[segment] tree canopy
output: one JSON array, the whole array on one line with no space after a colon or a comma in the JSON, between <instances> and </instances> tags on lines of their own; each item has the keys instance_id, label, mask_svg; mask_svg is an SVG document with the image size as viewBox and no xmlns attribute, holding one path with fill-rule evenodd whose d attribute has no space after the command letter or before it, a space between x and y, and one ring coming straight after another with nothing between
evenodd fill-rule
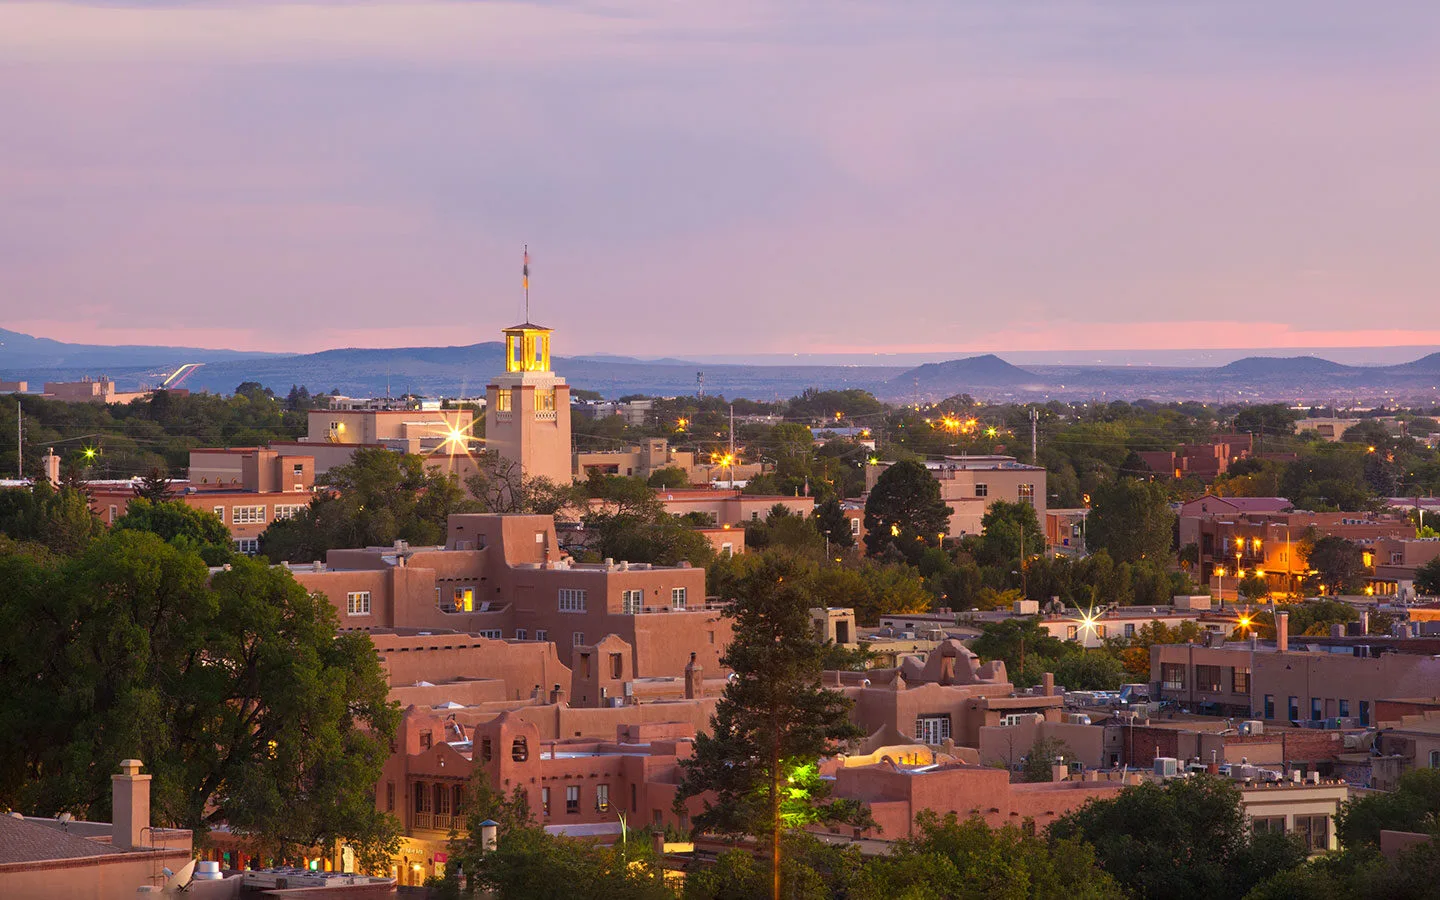
<instances>
[{"instance_id":1,"label":"tree canopy","mask_svg":"<svg viewBox=\"0 0 1440 900\"><path fill-rule=\"evenodd\" d=\"M879 477L867 500L864 515L866 553L872 556L891 556L916 563L926 548L939 545L944 535L948 534L951 509L942 501L939 484L922 463L904 459L889 466Z\"/></svg>"}]
</instances>

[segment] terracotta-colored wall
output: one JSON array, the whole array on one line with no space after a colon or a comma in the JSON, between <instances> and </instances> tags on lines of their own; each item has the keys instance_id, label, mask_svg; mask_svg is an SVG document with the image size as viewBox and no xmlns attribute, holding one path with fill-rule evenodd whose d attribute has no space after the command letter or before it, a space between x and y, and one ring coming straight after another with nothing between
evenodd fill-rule
<instances>
[{"instance_id":1,"label":"terracotta-colored wall","mask_svg":"<svg viewBox=\"0 0 1440 900\"><path fill-rule=\"evenodd\" d=\"M163 865L176 871L191 859L191 851L186 848L138 853L129 853L65 860L0 865L0 895L9 900L54 900L60 898L79 900L107 900L135 894L140 885L163 886L163 877L155 878Z\"/></svg>"}]
</instances>

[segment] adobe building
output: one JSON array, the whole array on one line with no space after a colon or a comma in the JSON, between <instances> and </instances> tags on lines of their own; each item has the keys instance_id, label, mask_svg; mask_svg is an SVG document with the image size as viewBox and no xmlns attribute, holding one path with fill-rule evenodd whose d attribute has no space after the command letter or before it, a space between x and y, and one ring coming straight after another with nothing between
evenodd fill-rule
<instances>
[{"instance_id":1,"label":"adobe building","mask_svg":"<svg viewBox=\"0 0 1440 900\"><path fill-rule=\"evenodd\" d=\"M663 567L623 562L577 563L558 548L553 516L467 514L451 516L446 546L433 548L389 547L330 551L324 564L290 566L298 582L329 597L345 630L413 629L473 633L493 639L554 643L560 658L577 675L570 702L588 707L602 704L599 688L618 689L626 680L677 676L695 652L706 671L720 673L719 658L730 638L731 624L705 596L705 571L691 566ZM621 657L619 675L583 679L584 655L613 637L604 657L593 657L593 672L613 672L613 653ZM521 683L527 695L533 683Z\"/></svg>"},{"instance_id":2,"label":"adobe building","mask_svg":"<svg viewBox=\"0 0 1440 900\"><path fill-rule=\"evenodd\" d=\"M1254 448L1254 434L1220 434L1205 443L1183 444L1175 451L1137 451L1137 455L1151 471L1162 478L1179 480L1188 477L1195 477L1208 482L1228 472L1231 465L1240 460L1250 457Z\"/></svg>"},{"instance_id":3,"label":"adobe building","mask_svg":"<svg viewBox=\"0 0 1440 900\"><path fill-rule=\"evenodd\" d=\"M1372 726L1377 705L1382 699L1398 696L1432 696L1440 693L1440 640L1429 638L1400 638L1364 634L1363 613L1360 635L1323 638L1289 635L1288 612L1276 613L1276 640L1198 645L1156 645L1151 648L1151 682L1159 688L1155 699L1170 700L1187 709L1272 723L1303 722L1334 724L1336 728Z\"/></svg>"},{"instance_id":4,"label":"adobe building","mask_svg":"<svg viewBox=\"0 0 1440 900\"><path fill-rule=\"evenodd\" d=\"M547 478L558 484L568 484L572 478L570 389L564 378L551 371L550 344L552 329L527 322L504 330L506 371L495 378L486 388L485 444L503 458L518 463L524 476Z\"/></svg>"},{"instance_id":5,"label":"adobe building","mask_svg":"<svg viewBox=\"0 0 1440 900\"><path fill-rule=\"evenodd\" d=\"M217 515L230 531L237 552L249 554L257 553L259 536L272 522L292 517L307 507L313 497L315 474L314 457L256 447L191 450L190 480L171 482L172 492L169 498ZM107 524L111 524L124 513L135 496L134 480L128 482L92 483L89 489L91 510Z\"/></svg>"},{"instance_id":6,"label":"adobe building","mask_svg":"<svg viewBox=\"0 0 1440 900\"><path fill-rule=\"evenodd\" d=\"M684 470L689 485L708 485L720 479L744 481L764 473L767 467L762 463L740 463L730 467L699 456L693 451L681 451L671 448L665 438L653 438L641 444L617 450L575 452L573 459L573 477L578 480L585 480L592 474L640 477L646 479L663 468L677 468Z\"/></svg>"},{"instance_id":7,"label":"adobe building","mask_svg":"<svg viewBox=\"0 0 1440 900\"><path fill-rule=\"evenodd\" d=\"M1024 464L1009 456L982 455L978 456L946 456L939 460L926 460L924 465L940 484L941 498L951 509L949 534L954 537L983 533L982 519L991 504L998 500L1028 503L1034 507L1038 521L1046 522L1046 470L1042 467ZM879 477L892 463L886 461L868 464L865 470L867 495Z\"/></svg>"},{"instance_id":8,"label":"adobe building","mask_svg":"<svg viewBox=\"0 0 1440 900\"><path fill-rule=\"evenodd\" d=\"M122 392L117 390L114 381L103 375L98 378L86 377L77 382L48 382L44 384L43 396L51 399L68 402L117 403L128 403L134 400L150 397L150 392Z\"/></svg>"},{"instance_id":9,"label":"adobe building","mask_svg":"<svg viewBox=\"0 0 1440 900\"><path fill-rule=\"evenodd\" d=\"M26 817L15 814L0 817L0 896L10 900L50 900L61 897L83 900L106 900L135 893L142 886L158 890L167 881L161 869L181 870L192 858L193 835L190 830L152 827L150 812L150 774L141 774L142 762L133 759L120 762L120 772L112 776L113 823Z\"/></svg>"}]
</instances>

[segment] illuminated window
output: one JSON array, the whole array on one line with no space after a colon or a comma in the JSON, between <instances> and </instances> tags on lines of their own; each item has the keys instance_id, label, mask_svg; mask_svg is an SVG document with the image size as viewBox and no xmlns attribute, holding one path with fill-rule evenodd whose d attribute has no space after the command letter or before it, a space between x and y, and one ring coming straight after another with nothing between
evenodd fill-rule
<instances>
[{"instance_id":1,"label":"illuminated window","mask_svg":"<svg viewBox=\"0 0 1440 900\"><path fill-rule=\"evenodd\" d=\"M511 389L501 389L497 391L496 404L497 411L504 412L510 412L513 408L513 393Z\"/></svg>"},{"instance_id":2,"label":"illuminated window","mask_svg":"<svg viewBox=\"0 0 1440 900\"><path fill-rule=\"evenodd\" d=\"M1035 486L1032 482L1018 485L1018 496L1020 500L1025 500L1029 502L1033 505L1035 496Z\"/></svg>"},{"instance_id":3,"label":"illuminated window","mask_svg":"<svg viewBox=\"0 0 1440 900\"><path fill-rule=\"evenodd\" d=\"M474 589L472 585L467 587L456 587L454 590L454 605L457 611L469 612L473 612L474 594Z\"/></svg>"},{"instance_id":4,"label":"illuminated window","mask_svg":"<svg viewBox=\"0 0 1440 900\"><path fill-rule=\"evenodd\" d=\"M554 411L556 407L556 394L554 388L548 389L537 389L535 393L535 409L538 411Z\"/></svg>"},{"instance_id":5,"label":"illuminated window","mask_svg":"<svg viewBox=\"0 0 1440 900\"><path fill-rule=\"evenodd\" d=\"M274 519L278 521L291 519L306 507L303 505L276 505L274 508Z\"/></svg>"},{"instance_id":6,"label":"illuminated window","mask_svg":"<svg viewBox=\"0 0 1440 900\"><path fill-rule=\"evenodd\" d=\"M352 616L371 615L371 594L368 590L361 592L351 592L347 594L347 614Z\"/></svg>"},{"instance_id":7,"label":"illuminated window","mask_svg":"<svg viewBox=\"0 0 1440 900\"><path fill-rule=\"evenodd\" d=\"M610 805L609 792L609 788L608 784L600 784L596 786L595 803L596 810L603 812L608 810Z\"/></svg>"},{"instance_id":8,"label":"illuminated window","mask_svg":"<svg viewBox=\"0 0 1440 900\"><path fill-rule=\"evenodd\" d=\"M551 789L548 787L541 787L541 801L542 815L547 817L551 814L550 797Z\"/></svg>"}]
</instances>

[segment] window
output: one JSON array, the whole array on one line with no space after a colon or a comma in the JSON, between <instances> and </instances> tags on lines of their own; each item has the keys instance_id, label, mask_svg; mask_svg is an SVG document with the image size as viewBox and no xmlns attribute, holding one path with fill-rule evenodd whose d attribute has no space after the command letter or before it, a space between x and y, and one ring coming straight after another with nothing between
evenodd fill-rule
<instances>
[{"instance_id":1,"label":"window","mask_svg":"<svg viewBox=\"0 0 1440 900\"><path fill-rule=\"evenodd\" d=\"M298 478L303 476L304 468L303 464L297 463L292 465L292 477Z\"/></svg>"},{"instance_id":2,"label":"window","mask_svg":"<svg viewBox=\"0 0 1440 900\"><path fill-rule=\"evenodd\" d=\"M556 407L556 397L554 389L537 389L535 392L535 407L536 411L554 411Z\"/></svg>"},{"instance_id":3,"label":"window","mask_svg":"<svg viewBox=\"0 0 1440 900\"><path fill-rule=\"evenodd\" d=\"M596 786L595 799L595 807L597 811L603 812L608 810L610 805L609 790L608 784L600 784Z\"/></svg>"},{"instance_id":4,"label":"window","mask_svg":"<svg viewBox=\"0 0 1440 900\"><path fill-rule=\"evenodd\" d=\"M1329 817L1325 815L1299 815L1294 818L1294 831L1301 836L1307 852L1314 853L1329 849Z\"/></svg>"},{"instance_id":5,"label":"window","mask_svg":"<svg viewBox=\"0 0 1440 900\"><path fill-rule=\"evenodd\" d=\"M975 486L975 497L988 497L988 484L982 483L977 483Z\"/></svg>"},{"instance_id":6,"label":"window","mask_svg":"<svg viewBox=\"0 0 1440 900\"><path fill-rule=\"evenodd\" d=\"M938 744L951 737L951 720L949 715L924 715L917 717L915 725L915 737L923 743L928 744Z\"/></svg>"},{"instance_id":7,"label":"window","mask_svg":"<svg viewBox=\"0 0 1440 900\"><path fill-rule=\"evenodd\" d=\"M1370 724L1370 702L1362 699L1359 703L1359 724L1365 726Z\"/></svg>"},{"instance_id":8,"label":"window","mask_svg":"<svg viewBox=\"0 0 1440 900\"><path fill-rule=\"evenodd\" d=\"M585 636L583 632L577 632L572 632L572 647L584 646L585 641Z\"/></svg>"},{"instance_id":9,"label":"window","mask_svg":"<svg viewBox=\"0 0 1440 900\"><path fill-rule=\"evenodd\" d=\"M1268 720L1275 719L1275 697L1272 693L1264 695L1263 717Z\"/></svg>"},{"instance_id":10,"label":"window","mask_svg":"<svg viewBox=\"0 0 1440 900\"><path fill-rule=\"evenodd\" d=\"M1247 667L1235 667L1232 671L1232 692L1238 694L1248 694L1250 691L1250 669Z\"/></svg>"},{"instance_id":11,"label":"window","mask_svg":"<svg viewBox=\"0 0 1440 900\"><path fill-rule=\"evenodd\" d=\"M352 616L371 615L371 593L367 591L360 592L351 592L347 594L347 614Z\"/></svg>"},{"instance_id":12,"label":"window","mask_svg":"<svg viewBox=\"0 0 1440 900\"><path fill-rule=\"evenodd\" d=\"M528 743L526 738L522 736L514 739L512 743L512 760L517 763L522 763L528 761Z\"/></svg>"},{"instance_id":13,"label":"window","mask_svg":"<svg viewBox=\"0 0 1440 900\"><path fill-rule=\"evenodd\" d=\"M291 519L305 507L299 504L285 505L277 504L274 508L274 519L277 521Z\"/></svg>"},{"instance_id":14,"label":"window","mask_svg":"<svg viewBox=\"0 0 1440 900\"><path fill-rule=\"evenodd\" d=\"M536 629L536 641L548 641L548 630L544 629Z\"/></svg>"},{"instance_id":15,"label":"window","mask_svg":"<svg viewBox=\"0 0 1440 900\"><path fill-rule=\"evenodd\" d=\"M644 590L624 590L622 593L622 613L628 615L640 614L643 610Z\"/></svg>"},{"instance_id":16,"label":"window","mask_svg":"<svg viewBox=\"0 0 1440 900\"><path fill-rule=\"evenodd\" d=\"M673 588L671 593L672 595L672 608L677 609L685 609L687 600L687 588Z\"/></svg>"},{"instance_id":17,"label":"window","mask_svg":"<svg viewBox=\"0 0 1440 900\"><path fill-rule=\"evenodd\" d=\"M266 505L253 505L251 506L233 506L231 511L232 519L232 524L255 524L264 523L266 518Z\"/></svg>"},{"instance_id":18,"label":"window","mask_svg":"<svg viewBox=\"0 0 1440 900\"><path fill-rule=\"evenodd\" d=\"M586 608L586 591L582 589L560 589L558 593L558 610L564 612L584 612Z\"/></svg>"},{"instance_id":19,"label":"window","mask_svg":"<svg viewBox=\"0 0 1440 900\"><path fill-rule=\"evenodd\" d=\"M524 641L528 639L528 629L518 628L516 630L516 640Z\"/></svg>"},{"instance_id":20,"label":"window","mask_svg":"<svg viewBox=\"0 0 1440 900\"><path fill-rule=\"evenodd\" d=\"M1289 695L1287 705L1288 719L1292 721L1299 721L1299 716L1298 697Z\"/></svg>"},{"instance_id":21,"label":"window","mask_svg":"<svg viewBox=\"0 0 1440 900\"><path fill-rule=\"evenodd\" d=\"M455 587L453 593L455 611L472 612L474 601L474 588L470 586L464 587Z\"/></svg>"},{"instance_id":22,"label":"window","mask_svg":"<svg viewBox=\"0 0 1440 900\"><path fill-rule=\"evenodd\" d=\"M852 535L858 536L860 533L862 521L858 518L852 518L850 521L850 528Z\"/></svg>"},{"instance_id":23,"label":"window","mask_svg":"<svg viewBox=\"0 0 1440 900\"><path fill-rule=\"evenodd\" d=\"M1067 626L1066 636L1067 640L1077 640L1078 636L1078 626L1072 625Z\"/></svg>"},{"instance_id":24,"label":"window","mask_svg":"<svg viewBox=\"0 0 1440 900\"><path fill-rule=\"evenodd\" d=\"M1323 701L1319 698L1312 697L1310 705L1310 720L1318 720L1324 718L1323 711Z\"/></svg>"},{"instance_id":25,"label":"window","mask_svg":"<svg viewBox=\"0 0 1440 900\"><path fill-rule=\"evenodd\" d=\"M551 789L548 787L541 787L541 807L542 815L547 817L551 814L550 799L550 795Z\"/></svg>"},{"instance_id":26,"label":"window","mask_svg":"<svg viewBox=\"0 0 1440 900\"><path fill-rule=\"evenodd\" d=\"M1033 507L1035 495L1035 486L1032 482L1018 485L1018 496L1019 500L1028 501Z\"/></svg>"},{"instance_id":27,"label":"window","mask_svg":"<svg viewBox=\"0 0 1440 900\"><path fill-rule=\"evenodd\" d=\"M1257 834L1285 834L1285 816L1276 816L1274 817L1257 817L1251 820L1252 833Z\"/></svg>"},{"instance_id":28,"label":"window","mask_svg":"<svg viewBox=\"0 0 1440 900\"><path fill-rule=\"evenodd\" d=\"M248 555L255 555L258 551L258 538L244 538L233 541L237 552Z\"/></svg>"},{"instance_id":29,"label":"window","mask_svg":"<svg viewBox=\"0 0 1440 900\"><path fill-rule=\"evenodd\" d=\"M623 677L623 653L609 653L610 667L610 677L613 679L619 679Z\"/></svg>"},{"instance_id":30,"label":"window","mask_svg":"<svg viewBox=\"0 0 1440 900\"><path fill-rule=\"evenodd\" d=\"M510 412L513 408L513 391L510 389L501 389L497 391L496 404L496 410L500 412Z\"/></svg>"},{"instance_id":31,"label":"window","mask_svg":"<svg viewBox=\"0 0 1440 900\"><path fill-rule=\"evenodd\" d=\"M726 557L730 557L733 556L733 543L726 542L721 544L721 554Z\"/></svg>"},{"instance_id":32,"label":"window","mask_svg":"<svg viewBox=\"0 0 1440 900\"><path fill-rule=\"evenodd\" d=\"M109 514L108 521L111 525L115 522L118 514L118 505L109 505Z\"/></svg>"},{"instance_id":33,"label":"window","mask_svg":"<svg viewBox=\"0 0 1440 900\"><path fill-rule=\"evenodd\" d=\"M1195 670L1195 687L1196 691L1218 692L1221 688L1222 668L1218 666L1208 665L1196 665Z\"/></svg>"},{"instance_id":34,"label":"window","mask_svg":"<svg viewBox=\"0 0 1440 900\"><path fill-rule=\"evenodd\" d=\"M759 521L759 511L751 511L751 521Z\"/></svg>"},{"instance_id":35,"label":"window","mask_svg":"<svg viewBox=\"0 0 1440 900\"><path fill-rule=\"evenodd\" d=\"M483 737L481 741L481 758L482 762L490 762L493 756L493 750L492 739L489 737Z\"/></svg>"},{"instance_id":36,"label":"window","mask_svg":"<svg viewBox=\"0 0 1440 900\"><path fill-rule=\"evenodd\" d=\"M1440 750L1432 750L1429 754L1429 767L1433 769L1440 768Z\"/></svg>"},{"instance_id":37,"label":"window","mask_svg":"<svg viewBox=\"0 0 1440 900\"><path fill-rule=\"evenodd\" d=\"M1348 699L1340 699L1338 702L1338 706L1337 715L1342 718L1347 718L1350 714L1350 707Z\"/></svg>"},{"instance_id":38,"label":"window","mask_svg":"<svg viewBox=\"0 0 1440 900\"><path fill-rule=\"evenodd\" d=\"M225 521L225 506L215 506L213 509L214 514L219 518L222 523Z\"/></svg>"},{"instance_id":39,"label":"window","mask_svg":"<svg viewBox=\"0 0 1440 900\"><path fill-rule=\"evenodd\" d=\"M1094 628L1096 637L1103 639L1107 636L1106 625L1098 624Z\"/></svg>"},{"instance_id":40,"label":"window","mask_svg":"<svg viewBox=\"0 0 1440 900\"><path fill-rule=\"evenodd\" d=\"M1170 690L1183 690L1185 686L1185 664L1161 663L1161 674L1162 688Z\"/></svg>"},{"instance_id":41,"label":"window","mask_svg":"<svg viewBox=\"0 0 1440 900\"><path fill-rule=\"evenodd\" d=\"M501 629L484 629L477 632L480 637L485 638L498 640L503 639L503 635Z\"/></svg>"},{"instance_id":42,"label":"window","mask_svg":"<svg viewBox=\"0 0 1440 900\"><path fill-rule=\"evenodd\" d=\"M1124 636L1127 638L1133 638L1135 633L1135 623L1126 623L1124 626Z\"/></svg>"},{"instance_id":43,"label":"window","mask_svg":"<svg viewBox=\"0 0 1440 900\"><path fill-rule=\"evenodd\" d=\"M393 812L395 808L395 784L392 780L386 783L386 812Z\"/></svg>"},{"instance_id":44,"label":"window","mask_svg":"<svg viewBox=\"0 0 1440 900\"><path fill-rule=\"evenodd\" d=\"M428 730L421 732L419 736L419 745L422 750L426 750L431 749L433 741L433 733Z\"/></svg>"},{"instance_id":45,"label":"window","mask_svg":"<svg viewBox=\"0 0 1440 900\"><path fill-rule=\"evenodd\" d=\"M575 814L579 812L579 801L580 789L578 785L566 786L566 814Z\"/></svg>"}]
</instances>

